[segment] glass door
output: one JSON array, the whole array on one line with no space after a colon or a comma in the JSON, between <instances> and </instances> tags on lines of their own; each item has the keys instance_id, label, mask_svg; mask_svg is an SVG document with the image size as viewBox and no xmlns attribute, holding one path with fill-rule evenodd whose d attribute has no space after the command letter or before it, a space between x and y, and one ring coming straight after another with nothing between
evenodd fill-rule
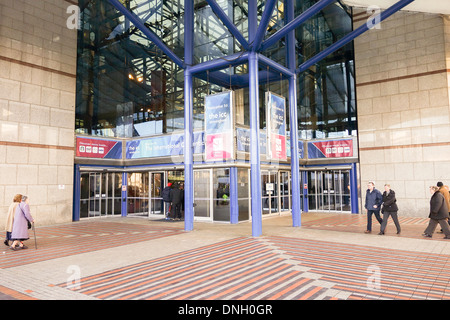
<instances>
[{"instance_id":1,"label":"glass door","mask_svg":"<svg viewBox=\"0 0 450 320\"><path fill-rule=\"evenodd\" d=\"M211 176L211 169L207 169L205 170L194 170L194 205L195 203L194 212L194 217L198 219L205 220L212 220L212 216L211 214L212 210L211 205L211 198L212 190L211 192L212 185Z\"/></svg>"},{"instance_id":2,"label":"glass door","mask_svg":"<svg viewBox=\"0 0 450 320\"><path fill-rule=\"evenodd\" d=\"M291 205L290 201L291 199L290 194L291 196L290 176L290 172L288 171L281 171L280 174L280 185L279 183L280 189L280 211L290 211Z\"/></svg>"},{"instance_id":3,"label":"glass door","mask_svg":"<svg viewBox=\"0 0 450 320\"><path fill-rule=\"evenodd\" d=\"M164 215L164 203L162 197L162 191L165 186L165 176L164 172L151 172L150 175L150 202L151 200L150 214L157 215Z\"/></svg>"},{"instance_id":4,"label":"glass door","mask_svg":"<svg viewBox=\"0 0 450 320\"><path fill-rule=\"evenodd\" d=\"M89 209L88 216L91 217L100 216L101 204L101 173L90 173L89 176Z\"/></svg>"},{"instance_id":5,"label":"glass door","mask_svg":"<svg viewBox=\"0 0 450 320\"><path fill-rule=\"evenodd\" d=\"M277 172L261 171L262 196L262 211L263 215L278 212L278 176Z\"/></svg>"},{"instance_id":6,"label":"glass door","mask_svg":"<svg viewBox=\"0 0 450 320\"><path fill-rule=\"evenodd\" d=\"M139 216L148 217L149 213L149 172L133 172L128 175L128 186L127 190L128 196L127 211L130 216Z\"/></svg>"}]
</instances>

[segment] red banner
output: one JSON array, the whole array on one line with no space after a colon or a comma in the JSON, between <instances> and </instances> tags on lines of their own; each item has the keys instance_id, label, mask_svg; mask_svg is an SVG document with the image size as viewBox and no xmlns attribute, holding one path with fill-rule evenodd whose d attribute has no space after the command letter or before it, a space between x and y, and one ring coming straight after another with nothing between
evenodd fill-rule
<instances>
[{"instance_id":1,"label":"red banner","mask_svg":"<svg viewBox=\"0 0 450 320\"><path fill-rule=\"evenodd\" d=\"M76 154L77 157L98 158L122 159L122 144L120 141L108 140L96 139L77 137L77 141Z\"/></svg>"}]
</instances>

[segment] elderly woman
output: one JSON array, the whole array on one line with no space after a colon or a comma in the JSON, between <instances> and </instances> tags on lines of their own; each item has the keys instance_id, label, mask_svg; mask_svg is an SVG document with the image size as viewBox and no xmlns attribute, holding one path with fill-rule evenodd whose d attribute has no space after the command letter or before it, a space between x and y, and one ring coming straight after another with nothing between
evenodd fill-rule
<instances>
[{"instance_id":1,"label":"elderly woman","mask_svg":"<svg viewBox=\"0 0 450 320\"><path fill-rule=\"evenodd\" d=\"M21 203L17 205L15 212L12 231L11 236L11 240L13 240L13 244L11 245L10 249L15 251L28 248L22 242L29 239L28 228L28 222L34 223L34 220L30 213L30 210L28 202L28 197L23 195ZM15 245L19 245L18 249Z\"/></svg>"},{"instance_id":2,"label":"elderly woman","mask_svg":"<svg viewBox=\"0 0 450 320\"><path fill-rule=\"evenodd\" d=\"M6 233L6 237L4 243L7 246L9 246L9 242L11 239L11 235L13 224L14 216L17 205L21 202L22 196L21 194L16 194L13 199L13 201L9 207L6 220L6 227L5 225Z\"/></svg>"},{"instance_id":3,"label":"elderly woman","mask_svg":"<svg viewBox=\"0 0 450 320\"><path fill-rule=\"evenodd\" d=\"M449 218L449 214L446 201L443 195L439 191L439 187L435 186L430 186L430 192L432 195L430 202L430 214L429 216L430 220L428 226L422 235L431 238L438 223L441 227L445 235L444 239L450 239L450 229L447 220Z\"/></svg>"}]
</instances>

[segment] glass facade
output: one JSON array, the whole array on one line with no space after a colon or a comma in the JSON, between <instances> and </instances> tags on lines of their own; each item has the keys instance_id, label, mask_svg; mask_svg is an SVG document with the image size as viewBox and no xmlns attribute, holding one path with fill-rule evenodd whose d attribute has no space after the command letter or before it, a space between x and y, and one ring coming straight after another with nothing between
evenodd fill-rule
<instances>
[{"instance_id":1,"label":"glass facade","mask_svg":"<svg viewBox=\"0 0 450 320\"><path fill-rule=\"evenodd\" d=\"M184 85L183 70L173 62L138 29L105 0L80 0L82 24L78 39L78 58L76 114L76 132L96 136L121 137L127 138L167 133L184 129ZM353 44L348 44L299 76L298 87L299 132L301 139L329 138L356 135L356 110L355 101ZM330 5L296 29L298 64L310 58L352 30L351 11L337 3ZM125 0L123 4L144 21L147 27L155 34L180 58L184 58L184 38L183 1L141 0ZM205 1L196 0L194 22L194 62L199 63L223 57L242 51L241 46L212 11ZM194 81L194 129L203 129L204 95L231 88L242 91L242 104L240 122L248 126L248 88L240 88L233 76L247 74L247 64L219 71L198 74ZM225 0L217 2L244 36L248 37L247 2ZM262 67L259 72L268 74L266 79L261 75L260 86L260 97L264 97L264 91L269 90L287 97L287 81ZM268 27L267 38L284 26L284 1L278 1ZM284 41L280 41L265 50L262 54L282 65L286 65L286 53ZM311 0L298 0L295 7L297 16L316 2ZM264 102L261 98L261 128L265 128ZM265 1L258 1L258 19L264 10Z\"/></svg>"}]
</instances>

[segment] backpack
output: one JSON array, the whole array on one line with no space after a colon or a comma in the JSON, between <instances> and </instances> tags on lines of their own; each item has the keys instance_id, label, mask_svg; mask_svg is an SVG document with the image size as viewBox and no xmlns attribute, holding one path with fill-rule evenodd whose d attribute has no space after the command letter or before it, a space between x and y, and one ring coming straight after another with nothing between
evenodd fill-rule
<instances>
[{"instance_id":1,"label":"backpack","mask_svg":"<svg viewBox=\"0 0 450 320\"><path fill-rule=\"evenodd\" d=\"M171 198L170 195L171 187L168 187L168 186L163 189L162 194L163 201L167 202L171 202Z\"/></svg>"}]
</instances>

